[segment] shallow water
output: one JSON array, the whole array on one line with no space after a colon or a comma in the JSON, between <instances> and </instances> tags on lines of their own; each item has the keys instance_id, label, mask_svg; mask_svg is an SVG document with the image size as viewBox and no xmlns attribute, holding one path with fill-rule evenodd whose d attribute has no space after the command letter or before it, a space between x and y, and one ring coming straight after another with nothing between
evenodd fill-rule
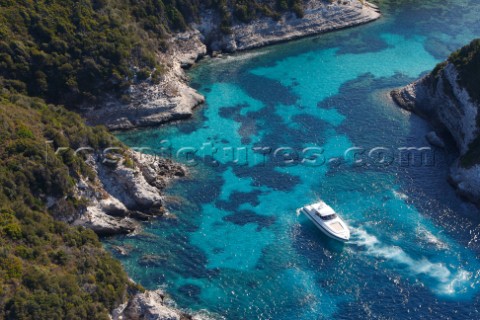
<instances>
[{"instance_id":1,"label":"shallow water","mask_svg":"<svg viewBox=\"0 0 480 320\"><path fill-rule=\"evenodd\" d=\"M121 244L131 249L130 256L120 258L132 278L148 288L165 287L181 307L197 310L207 309L229 319L323 319L382 318L477 319L480 306L479 215L474 207L461 201L447 183L448 167L456 155L451 145L447 150L432 149L422 161L418 155L409 163L398 147L430 147L423 136L433 129L422 120L397 108L387 94L391 89L409 83L431 69L451 52L480 34L480 2L470 1L380 1L384 17L372 24L238 55L206 61L192 71L192 84L207 97L207 105L199 110L192 120L159 128L120 134L120 138L130 146L149 147L156 153L188 147L199 149L195 158L188 158L185 152L178 158L191 166L192 178L171 185L166 202L172 218L157 220L145 226L144 233L134 236L113 238L106 241L107 247ZM323 198L341 214L352 228L352 241L342 244L324 237L305 217L296 215L295 208ZM358 148L360 163L343 153L352 146ZM266 147L273 149L265 158L252 149ZM274 156L273 150L290 147L299 153L291 164L291 149L282 149ZM149 254L154 262L144 262Z\"/></svg>"}]
</instances>

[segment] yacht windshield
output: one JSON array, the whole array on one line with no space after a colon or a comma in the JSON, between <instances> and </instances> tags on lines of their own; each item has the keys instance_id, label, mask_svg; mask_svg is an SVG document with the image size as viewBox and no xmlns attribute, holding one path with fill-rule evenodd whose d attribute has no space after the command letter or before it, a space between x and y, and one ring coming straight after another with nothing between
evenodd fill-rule
<instances>
[{"instance_id":1,"label":"yacht windshield","mask_svg":"<svg viewBox=\"0 0 480 320\"><path fill-rule=\"evenodd\" d=\"M330 214L332 215L322 216L321 215L321 219L325 221L327 221L332 220L336 218L336 214Z\"/></svg>"}]
</instances>

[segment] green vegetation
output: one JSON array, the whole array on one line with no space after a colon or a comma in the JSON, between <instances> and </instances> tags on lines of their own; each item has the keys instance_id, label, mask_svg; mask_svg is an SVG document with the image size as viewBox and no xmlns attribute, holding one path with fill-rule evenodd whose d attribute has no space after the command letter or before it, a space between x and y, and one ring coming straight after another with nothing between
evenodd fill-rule
<instances>
[{"instance_id":1,"label":"green vegetation","mask_svg":"<svg viewBox=\"0 0 480 320\"><path fill-rule=\"evenodd\" d=\"M137 5L130 6L129 1L89 0L74 1L54 0L21 0L0 0L0 63L0 84L17 92L44 98L49 102L71 106L75 106L83 102L95 103L103 92L121 92L130 84L134 76L133 67L151 72L153 68L157 68L154 49L156 39L162 39L170 29L169 24L173 27L184 27L177 19L177 11L166 8L159 8L165 16L155 15L156 11L148 5L159 1L142 1ZM148 24L148 18L158 19L154 28ZM158 36L149 39L147 31L157 32ZM146 28L138 28L137 22ZM166 25L158 21L167 21ZM142 15L145 11L148 17Z\"/></svg>"},{"instance_id":2,"label":"green vegetation","mask_svg":"<svg viewBox=\"0 0 480 320\"><path fill-rule=\"evenodd\" d=\"M448 62L452 63L455 66L459 73L459 84L466 89L470 96L475 102L480 104L480 39L475 39L469 44L463 47L457 51L451 54L447 61L442 62L437 65L432 72L431 76L438 77L443 69L447 66Z\"/></svg>"},{"instance_id":3,"label":"green vegetation","mask_svg":"<svg viewBox=\"0 0 480 320\"><path fill-rule=\"evenodd\" d=\"M171 32L186 30L189 22L199 20L200 7L212 8L220 15L222 31L228 33L234 18L246 23L261 15L277 17L282 10L294 10L299 16L303 15L301 0L277 0L265 1L243 0L95 0L0 0L0 86L31 96L44 98L47 102L75 107L83 103L95 104L107 93L114 93L120 96L133 81L146 79L152 74L152 79L158 79L158 74L164 69L158 63L156 57L159 50L166 50L167 37Z\"/></svg>"},{"instance_id":4,"label":"green vegetation","mask_svg":"<svg viewBox=\"0 0 480 320\"><path fill-rule=\"evenodd\" d=\"M231 1L234 8L234 17L242 22L247 23L259 17L264 16L271 17L277 20L280 16L280 13L286 11L291 11L295 12L298 17L303 17L304 14L301 0L277 0L273 3L254 1L256 0L238 0L236 1ZM227 22L231 22L228 19ZM227 19L229 17L224 17Z\"/></svg>"},{"instance_id":5,"label":"green vegetation","mask_svg":"<svg viewBox=\"0 0 480 320\"><path fill-rule=\"evenodd\" d=\"M469 146L469 148L467 152L460 158L460 163L462 167L466 168L470 168L480 163L480 137L477 137Z\"/></svg>"},{"instance_id":6,"label":"green vegetation","mask_svg":"<svg viewBox=\"0 0 480 320\"><path fill-rule=\"evenodd\" d=\"M469 44L454 53L448 58L448 62L454 64L459 73L459 78L458 80L461 86L465 88L474 102L480 105L480 39L475 39ZM480 135L470 144L468 151L460 158L461 166L468 168L480 163ZM448 63L444 62L437 65L437 67L433 70L432 75L438 77L440 73ZM477 123L480 123L480 114L477 118Z\"/></svg>"},{"instance_id":7,"label":"green vegetation","mask_svg":"<svg viewBox=\"0 0 480 320\"><path fill-rule=\"evenodd\" d=\"M470 96L476 103L480 104L480 39L475 39L468 45L462 48L450 56L449 61L455 65L459 73L460 78L459 80L462 86L466 88Z\"/></svg>"},{"instance_id":8,"label":"green vegetation","mask_svg":"<svg viewBox=\"0 0 480 320\"><path fill-rule=\"evenodd\" d=\"M80 199L76 199L73 192L74 180L81 176L88 176L93 174L82 158L73 156L72 149L58 157L54 151L57 147L79 148L88 144L99 148L120 144L105 129L86 127L79 116L60 107L45 104L42 100L9 93L4 90L0 98L0 318L13 319L108 319L108 313L126 298L129 281L119 262L104 251L96 235L90 230L72 227L55 219L71 217L82 205ZM47 195L61 199L53 208L47 210L46 205ZM47 140L54 141L46 145Z\"/></svg>"}]
</instances>

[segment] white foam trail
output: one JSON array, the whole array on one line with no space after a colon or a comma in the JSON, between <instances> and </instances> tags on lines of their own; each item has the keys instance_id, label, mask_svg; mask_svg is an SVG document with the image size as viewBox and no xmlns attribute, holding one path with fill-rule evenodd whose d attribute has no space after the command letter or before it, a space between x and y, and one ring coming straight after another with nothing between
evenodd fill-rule
<instances>
[{"instance_id":1,"label":"white foam trail","mask_svg":"<svg viewBox=\"0 0 480 320\"><path fill-rule=\"evenodd\" d=\"M397 246L391 246L383 244L375 236L368 234L365 230L361 229L352 228L352 243L365 248L367 254L377 258L382 258L406 267L411 274L416 275L423 275L439 282L435 290L437 293L450 295L466 291L469 282L472 277L472 274L462 269L458 269L455 275L442 263L434 263L425 258L416 260L410 256L401 248Z\"/></svg>"},{"instance_id":2,"label":"white foam trail","mask_svg":"<svg viewBox=\"0 0 480 320\"><path fill-rule=\"evenodd\" d=\"M407 200L410 198L407 195L401 192L393 190L392 192L396 199L403 200Z\"/></svg>"},{"instance_id":3,"label":"white foam trail","mask_svg":"<svg viewBox=\"0 0 480 320\"><path fill-rule=\"evenodd\" d=\"M445 243L443 242L437 237L425 228L421 226L416 229L416 233L419 238L432 245L439 249L447 249L450 247Z\"/></svg>"}]
</instances>

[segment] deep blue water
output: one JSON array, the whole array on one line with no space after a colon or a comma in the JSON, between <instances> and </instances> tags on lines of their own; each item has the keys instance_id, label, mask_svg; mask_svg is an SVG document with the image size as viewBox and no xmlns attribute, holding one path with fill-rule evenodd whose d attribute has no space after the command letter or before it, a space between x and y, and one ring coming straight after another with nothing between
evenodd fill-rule
<instances>
[{"instance_id":1,"label":"deep blue water","mask_svg":"<svg viewBox=\"0 0 480 320\"><path fill-rule=\"evenodd\" d=\"M119 257L132 278L148 288L165 287L181 307L196 310L207 309L228 319L478 319L480 304L480 216L477 209L461 200L447 183L448 167L456 156L453 145L444 150L432 148L422 163L419 156L409 162L397 149L404 147L430 147L424 137L432 128L422 120L397 108L389 97L389 90L412 82L447 57L449 53L480 35L480 3L476 1L380 1L384 17L372 24L250 52L204 62L191 72L192 84L208 98L192 120L158 128L120 134L120 138L130 146L151 148L151 152L176 152L182 148L204 148L188 161L186 152L178 159L192 165L190 178L176 183L169 188L166 202L171 215L147 224L140 235L108 239L105 245L124 245L132 252L126 257ZM295 209L319 198L330 204L346 219L352 230L352 240L344 244L328 239L304 217L295 215ZM345 150L357 146L357 158L344 157ZM263 156L255 152L253 148L272 148L271 152ZM149 254L155 262L144 263Z\"/></svg>"}]
</instances>

